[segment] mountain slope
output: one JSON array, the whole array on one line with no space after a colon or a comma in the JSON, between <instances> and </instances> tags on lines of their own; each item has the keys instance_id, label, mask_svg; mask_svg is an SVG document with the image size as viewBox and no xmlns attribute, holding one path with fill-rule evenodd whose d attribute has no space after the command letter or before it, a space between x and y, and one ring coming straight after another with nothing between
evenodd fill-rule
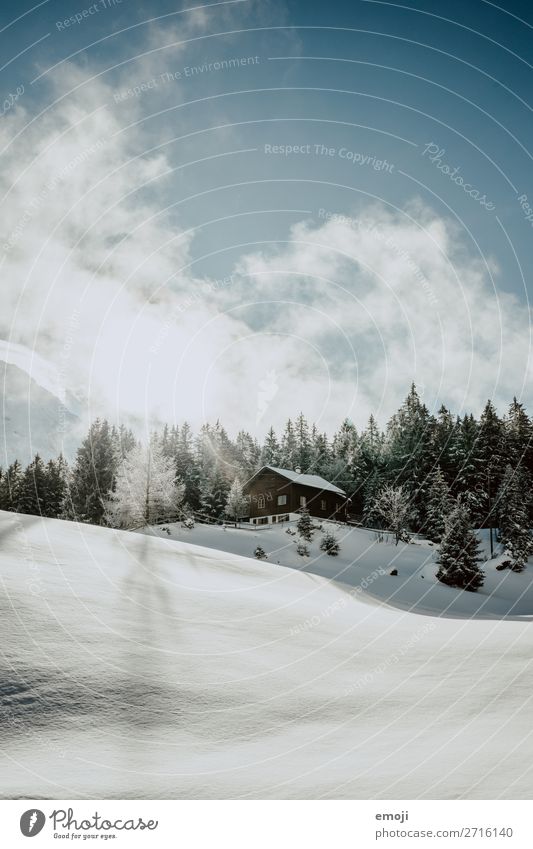
<instances>
[{"instance_id":1,"label":"mountain slope","mask_svg":"<svg viewBox=\"0 0 533 849\"><path fill-rule=\"evenodd\" d=\"M470 621L420 616L361 601L360 595L314 575L168 540L33 517L0 513L2 700L0 795L4 797L59 798L110 797L425 798L530 798L533 773L530 670L533 638L529 624L511 621Z\"/></svg>"},{"instance_id":2,"label":"mountain slope","mask_svg":"<svg viewBox=\"0 0 533 849\"><path fill-rule=\"evenodd\" d=\"M1 362L0 367L0 397L2 413L2 428L0 434L0 465L6 466L15 459L26 465L37 452L46 460L56 456L62 451L67 455L71 455L77 446L78 437L74 430L79 420L76 414L72 412L70 403L66 406L52 393L38 384L25 372L16 366Z\"/></svg>"}]
</instances>

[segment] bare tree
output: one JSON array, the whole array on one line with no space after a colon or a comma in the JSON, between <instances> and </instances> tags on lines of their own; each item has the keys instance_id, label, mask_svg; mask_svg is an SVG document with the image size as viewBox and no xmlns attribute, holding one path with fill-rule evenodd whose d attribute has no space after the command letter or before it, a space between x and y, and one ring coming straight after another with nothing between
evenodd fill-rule
<instances>
[{"instance_id":1,"label":"bare tree","mask_svg":"<svg viewBox=\"0 0 533 849\"><path fill-rule=\"evenodd\" d=\"M374 508L375 512L382 518L386 525L386 527L394 533L396 546L400 540L408 539L408 530L409 516L411 511L409 494L404 486L394 486L386 483L381 489L375 499Z\"/></svg>"}]
</instances>

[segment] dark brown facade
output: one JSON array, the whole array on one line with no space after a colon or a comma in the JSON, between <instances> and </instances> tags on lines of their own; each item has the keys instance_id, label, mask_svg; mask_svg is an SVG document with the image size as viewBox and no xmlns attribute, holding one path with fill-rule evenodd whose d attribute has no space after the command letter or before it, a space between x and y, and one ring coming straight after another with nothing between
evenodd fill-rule
<instances>
[{"instance_id":1,"label":"dark brown facade","mask_svg":"<svg viewBox=\"0 0 533 849\"><path fill-rule=\"evenodd\" d=\"M347 503L345 494L287 479L280 472L265 466L246 483L244 491L249 500L249 514L251 523L260 524L288 520L290 514L298 513L302 508L306 508L313 517L345 520Z\"/></svg>"}]
</instances>

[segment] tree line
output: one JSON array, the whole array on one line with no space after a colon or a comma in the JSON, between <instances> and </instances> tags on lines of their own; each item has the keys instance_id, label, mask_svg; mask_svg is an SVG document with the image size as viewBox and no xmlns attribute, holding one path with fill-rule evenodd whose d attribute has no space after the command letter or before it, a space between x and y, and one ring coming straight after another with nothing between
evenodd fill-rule
<instances>
[{"instance_id":1,"label":"tree line","mask_svg":"<svg viewBox=\"0 0 533 849\"><path fill-rule=\"evenodd\" d=\"M0 509L123 527L145 524L175 515L194 513L216 522L243 511L242 485L264 464L319 475L341 487L350 498L349 513L366 526L393 530L398 541L413 531L441 543L450 517L458 509L469 526L498 528L509 545L515 568L522 569L530 544L529 530L533 517L531 486L533 471L533 423L522 404L515 397L502 417L489 399L478 420L471 414L456 416L443 405L435 415L428 410L413 384L403 403L382 431L373 416L361 431L347 418L331 438L301 415L288 420L280 435L271 427L262 443L244 430L232 440L220 422L204 424L196 434L187 422L153 433L147 446L141 445L129 428L112 426L105 420L94 420L71 465L62 457L44 463L38 455L25 469L16 461L0 473Z\"/></svg>"}]
</instances>

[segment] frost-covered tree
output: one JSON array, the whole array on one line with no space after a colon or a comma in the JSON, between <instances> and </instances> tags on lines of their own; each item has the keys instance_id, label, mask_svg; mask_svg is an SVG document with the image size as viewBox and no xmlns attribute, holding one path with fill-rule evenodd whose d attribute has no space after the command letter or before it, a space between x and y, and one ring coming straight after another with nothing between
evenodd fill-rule
<instances>
[{"instance_id":1,"label":"frost-covered tree","mask_svg":"<svg viewBox=\"0 0 533 849\"><path fill-rule=\"evenodd\" d=\"M300 517L297 523L297 530L300 537L307 542L311 542L313 531L313 527L311 518L308 510L302 508Z\"/></svg>"},{"instance_id":2,"label":"frost-covered tree","mask_svg":"<svg viewBox=\"0 0 533 849\"><path fill-rule=\"evenodd\" d=\"M439 567L436 576L441 582L449 586L474 591L483 585L484 579L484 574L477 564L480 560L479 551L479 542L471 524L470 512L460 497L446 519L445 531L439 549L437 561Z\"/></svg>"},{"instance_id":3,"label":"frost-covered tree","mask_svg":"<svg viewBox=\"0 0 533 849\"><path fill-rule=\"evenodd\" d=\"M386 528L394 533L396 546L400 540L405 540L408 536L408 531L410 512L410 500L409 493L404 485L396 486L387 484L382 487L375 500L374 510L377 515L381 517L385 524Z\"/></svg>"},{"instance_id":4,"label":"frost-covered tree","mask_svg":"<svg viewBox=\"0 0 533 849\"><path fill-rule=\"evenodd\" d=\"M164 454L160 441L153 435L148 446L139 444L130 450L120 465L117 473L115 490L111 494L107 502L107 520L113 527L128 528L150 524L175 517L183 501L184 487L182 483L176 481L174 461Z\"/></svg>"},{"instance_id":5,"label":"frost-covered tree","mask_svg":"<svg viewBox=\"0 0 533 849\"><path fill-rule=\"evenodd\" d=\"M452 500L449 488L439 465L430 475L427 501L426 508L426 520L424 528L425 534L427 538L435 542L440 542L444 533L445 527L445 520L452 507Z\"/></svg>"},{"instance_id":6,"label":"frost-covered tree","mask_svg":"<svg viewBox=\"0 0 533 849\"><path fill-rule=\"evenodd\" d=\"M505 471L498 495L498 506L500 539L512 558L512 571L521 572L525 567L529 555L533 553L533 542L529 527L529 518L530 486L526 472L519 468L513 469L509 464Z\"/></svg>"},{"instance_id":7,"label":"frost-covered tree","mask_svg":"<svg viewBox=\"0 0 533 849\"><path fill-rule=\"evenodd\" d=\"M248 515L248 503L243 491L242 483L238 477L236 477L233 482L229 491L225 510L227 515L237 524L237 521L247 515Z\"/></svg>"},{"instance_id":8,"label":"frost-covered tree","mask_svg":"<svg viewBox=\"0 0 533 849\"><path fill-rule=\"evenodd\" d=\"M337 539L335 535L332 531L328 529L324 533L319 544L320 550L324 551L328 555L333 556L337 556L340 550L340 546Z\"/></svg>"}]
</instances>

